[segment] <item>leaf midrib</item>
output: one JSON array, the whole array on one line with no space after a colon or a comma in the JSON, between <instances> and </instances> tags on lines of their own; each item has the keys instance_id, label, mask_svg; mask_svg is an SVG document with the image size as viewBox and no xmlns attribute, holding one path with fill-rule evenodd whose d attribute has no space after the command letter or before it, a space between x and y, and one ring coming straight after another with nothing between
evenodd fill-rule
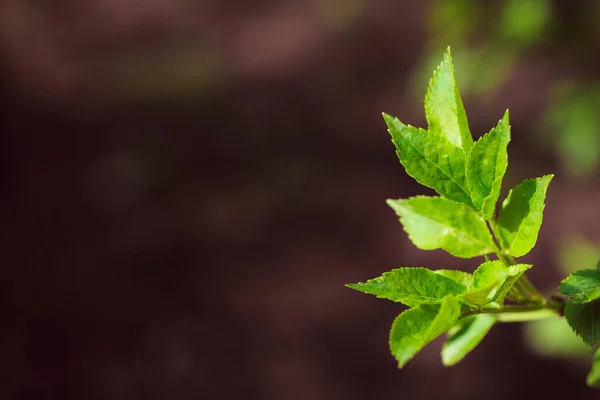
<instances>
[{"instance_id":1,"label":"leaf midrib","mask_svg":"<svg viewBox=\"0 0 600 400\"><path fill-rule=\"evenodd\" d=\"M416 152L420 154L422 158L432 165L448 177L448 179L461 189L461 190L467 197L467 198L471 199L471 194L450 175L437 164L435 163L427 157L426 157L424 153L419 150L409 139L409 138L404 135L401 135L404 139ZM429 135L432 134L428 131L424 131ZM442 137L440 138L447 141L448 140ZM472 204L471 200L469 205L473 205Z\"/></svg>"}]
</instances>

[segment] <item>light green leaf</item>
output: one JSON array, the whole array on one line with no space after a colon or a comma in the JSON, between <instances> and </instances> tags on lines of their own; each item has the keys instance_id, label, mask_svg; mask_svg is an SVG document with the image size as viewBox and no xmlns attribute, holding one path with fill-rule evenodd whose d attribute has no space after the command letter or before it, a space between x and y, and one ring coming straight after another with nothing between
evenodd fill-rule
<instances>
[{"instance_id":1,"label":"light green leaf","mask_svg":"<svg viewBox=\"0 0 600 400\"><path fill-rule=\"evenodd\" d=\"M547 175L536 179L526 180L510 191L506 199L504 200L498 221L497 230L501 244L505 252L515 257L519 257L528 253L536 243L543 216L544 202L548 186L554 175Z\"/></svg>"},{"instance_id":2,"label":"light green leaf","mask_svg":"<svg viewBox=\"0 0 600 400\"><path fill-rule=\"evenodd\" d=\"M444 54L443 60L434 73L429 85L425 99L425 112L428 125L428 131L439 133L448 139L451 144L462 149L468 155L473 142L469 127L465 111L460 94L454 71L450 49L449 47Z\"/></svg>"},{"instance_id":3,"label":"light green leaf","mask_svg":"<svg viewBox=\"0 0 600 400\"><path fill-rule=\"evenodd\" d=\"M473 284L471 290L459 296L459 298L470 304L480 307L486 304L493 302L502 303L506 294L518 279L527 269L531 268L531 265L525 264L518 264L507 267L499 260L493 261L486 261L477 268L473 275Z\"/></svg>"},{"instance_id":4,"label":"light green leaf","mask_svg":"<svg viewBox=\"0 0 600 400\"><path fill-rule=\"evenodd\" d=\"M510 128L508 110L495 128L475 142L470 152L469 159L467 165L467 180L473 203L477 208L482 210L483 215L485 219L489 219L493 216L496 203L498 199L503 178L507 168L508 160L507 146L510 140Z\"/></svg>"},{"instance_id":5,"label":"light green leaf","mask_svg":"<svg viewBox=\"0 0 600 400\"><path fill-rule=\"evenodd\" d=\"M533 266L530 264L515 264L508 267L507 272L507 277L502 284L494 297L493 301L497 302L502 303L504 299L507 295L510 290L517 281L526 271Z\"/></svg>"},{"instance_id":6,"label":"light green leaf","mask_svg":"<svg viewBox=\"0 0 600 400\"><path fill-rule=\"evenodd\" d=\"M590 372L587 377L586 382L588 386L600 387L600 347L595 352L593 357L592 368Z\"/></svg>"},{"instance_id":7,"label":"light green leaf","mask_svg":"<svg viewBox=\"0 0 600 400\"><path fill-rule=\"evenodd\" d=\"M493 261L486 261L477 268L473 275L473 285L471 291L460 296L461 299L470 304L477 306L482 306L493 301L498 291L508 276L508 268L499 260Z\"/></svg>"},{"instance_id":8,"label":"light green leaf","mask_svg":"<svg viewBox=\"0 0 600 400\"><path fill-rule=\"evenodd\" d=\"M413 243L419 248L425 250L442 249L457 257L470 258L495 252L497 250L491 235L483 218L468 206L440 197L417 196L404 200L387 200L388 205L394 209Z\"/></svg>"},{"instance_id":9,"label":"light green leaf","mask_svg":"<svg viewBox=\"0 0 600 400\"><path fill-rule=\"evenodd\" d=\"M378 297L402 303L410 306L414 306L425 303L433 303L441 301L447 295L457 295L466 291L466 287L450 278L443 276L425 268L416 267L418 268L400 268L384 273L382 276L369 280L365 283L350 284L346 285L351 288L365 293L372 294Z\"/></svg>"},{"instance_id":10,"label":"light green leaf","mask_svg":"<svg viewBox=\"0 0 600 400\"><path fill-rule=\"evenodd\" d=\"M473 275L463 271L457 270L453 270L441 269L433 271L434 272L441 275L451 279L465 286L469 290L471 289L473 282Z\"/></svg>"},{"instance_id":11,"label":"light green leaf","mask_svg":"<svg viewBox=\"0 0 600 400\"><path fill-rule=\"evenodd\" d=\"M471 318L462 325L458 332L451 336L444 345L441 353L442 361L445 366L450 366L456 364L461 360L478 345L496 322L496 316L489 314L481 314Z\"/></svg>"},{"instance_id":12,"label":"light green leaf","mask_svg":"<svg viewBox=\"0 0 600 400\"><path fill-rule=\"evenodd\" d=\"M408 174L421 184L436 190L439 194L451 199L468 205L472 205L466 179L466 160L464 152L450 143L446 138L435 132L430 132L404 124L397 119L387 114L382 114L386 123L393 142L396 147L398 158Z\"/></svg>"},{"instance_id":13,"label":"light green leaf","mask_svg":"<svg viewBox=\"0 0 600 400\"><path fill-rule=\"evenodd\" d=\"M583 269L575 272L562 281L559 287L559 292L565 295L569 296L570 300L576 303L586 303L596 299L600 298L600 270Z\"/></svg>"},{"instance_id":14,"label":"light green leaf","mask_svg":"<svg viewBox=\"0 0 600 400\"><path fill-rule=\"evenodd\" d=\"M392 326L390 334L390 350L397 360L400 369L419 351L427 344L448 329L457 322L460 314L460 305L450 294L444 298L440 304L433 305L429 304L424 304L405 311L396 318Z\"/></svg>"},{"instance_id":15,"label":"light green leaf","mask_svg":"<svg viewBox=\"0 0 600 400\"><path fill-rule=\"evenodd\" d=\"M600 344L600 300L593 301L588 303L575 303L569 300L564 311L567 321L575 333L587 344L593 347Z\"/></svg>"}]
</instances>

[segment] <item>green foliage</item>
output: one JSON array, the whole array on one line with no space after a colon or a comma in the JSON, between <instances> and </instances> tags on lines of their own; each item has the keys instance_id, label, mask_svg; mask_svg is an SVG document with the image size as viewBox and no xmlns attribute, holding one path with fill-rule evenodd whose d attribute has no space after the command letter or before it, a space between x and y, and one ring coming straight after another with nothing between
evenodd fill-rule
<instances>
[{"instance_id":1,"label":"green foliage","mask_svg":"<svg viewBox=\"0 0 600 400\"><path fill-rule=\"evenodd\" d=\"M403 366L419 351L427 344L441 334L451 327L458 321L460 314L460 304L452 295L448 295L442 300L440 304L424 304L414 308L407 310L402 313L394 320L390 334L390 347L392 354L396 357L399 367Z\"/></svg>"},{"instance_id":2,"label":"green foliage","mask_svg":"<svg viewBox=\"0 0 600 400\"><path fill-rule=\"evenodd\" d=\"M455 256L463 258L470 258L495 252L497 249L483 217L467 206L441 197L432 197L418 196L405 200L388 200L388 204L397 214L410 238L417 247L424 250L443 249Z\"/></svg>"},{"instance_id":3,"label":"green foliage","mask_svg":"<svg viewBox=\"0 0 600 400\"><path fill-rule=\"evenodd\" d=\"M537 353L545 357L562 357L576 360L582 358L589 356L589 348L572 330L567 322L565 318L547 318L527 323L525 327L525 337L529 346Z\"/></svg>"},{"instance_id":4,"label":"green foliage","mask_svg":"<svg viewBox=\"0 0 600 400\"><path fill-rule=\"evenodd\" d=\"M472 204L466 181L465 166L465 156L462 149L455 146L439 133L426 131L422 129L403 124L396 118L382 114L388 126L388 130L396 147L399 160L410 176L423 185L434 189L441 195L449 199L469 205Z\"/></svg>"},{"instance_id":5,"label":"green foliage","mask_svg":"<svg viewBox=\"0 0 600 400\"><path fill-rule=\"evenodd\" d=\"M546 193L553 175L526 180L511 190L502 204L498 219L495 212L508 161L507 147L510 141L509 113L505 113L495 128L475 142L471 137L450 54L449 48L430 82L425 100L425 112L428 124L427 130L410 126L387 114L383 115L400 161L409 175L422 184L437 191L437 197L420 196L386 201L395 212L413 244L423 250L442 249L455 257L466 258L484 256L485 260L472 274L456 270L430 270L420 267L395 269L366 282L346 285L353 289L410 306L396 318L391 328L389 345L401 368L421 349L445 331L449 337L442 350L442 362L447 366L456 364L477 346L497 322L528 321L559 315L564 311L570 326L587 343L594 346L600 342L600 271L584 271L571 275L561 285L560 291L571 298L565 308L564 302L542 296L524 274L533 265L518 263L515 258L526 254L534 247L541 227ZM587 382L598 383L598 365ZM487 255L496 255L496 260L490 260Z\"/></svg>"},{"instance_id":6,"label":"green foliage","mask_svg":"<svg viewBox=\"0 0 600 400\"><path fill-rule=\"evenodd\" d=\"M559 156L565 171L573 177L580 178L592 178L597 171L600 164L600 116L597 111L600 106L600 89L598 82L586 83L584 84L562 84L554 90L555 94L551 100L549 108L544 119L543 130L547 135Z\"/></svg>"},{"instance_id":7,"label":"green foliage","mask_svg":"<svg viewBox=\"0 0 600 400\"><path fill-rule=\"evenodd\" d=\"M448 341L444 345L441 353L442 357L442 361L445 366L450 366L456 364L478 345L485 336L497 321L496 316L489 314L480 314L465 320L462 324L458 326L456 332L449 335Z\"/></svg>"},{"instance_id":8,"label":"green foliage","mask_svg":"<svg viewBox=\"0 0 600 400\"><path fill-rule=\"evenodd\" d=\"M600 261L596 270L587 269L576 271L561 282L559 289L561 293L569 297L565 310L565 316L569 324L575 333L582 338L584 342L590 346L595 347L600 343Z\"/></svg>"},{"instance_id":9,"label":"green foliage","mask_svg":"<svg viewBox=\"0 0 600 400\"><path fill-rule=\"evenodd\" d=\"M575 272L562 281L559 287L559 292L570 297L570 301L576 303L586 303L600 298L600 270L583 269Z\"/></svg>"},{"instance_id":10,"label":"green foliage","mask_svg":"<svg viewBox=\"0 0 600 400\"><path fill-rule=\"evenodd\" d=\"M469 189L474 203L477 208L481 210L484 218L489 219L493 217L494 209L500 193L501 184L508 164L508 159L507 146L510 140L510 136L509 115L507 111L499 122L496 128L492 129L489 133L480 138L473 146L470 152L467 167L467 177Z\"/></svg>"},{"instance_id":11,"label":"green foliage","mask_svg":"<svg viewBox=\"0 0 600 400\"><path fill-rule=\"evenodd\" d=\"M466 293L460 296L468 303L477 306L482 306L491 302L501 302L517 280L532 265L522 264L517 264L506 267L502 261L497 260L495 261L488 261L479 266L473 274L473 286L470 292Z\"/></svg>"},{"instance_id":12,"label":"green foliage","mask_svg":"<svg viewBox=\"0 0 600 400\"><path fill-rule=\"evenodd\" d=\"M450 50L448 49L444 55L442 62L434 73L433 77L430 82L429 86L425 99L425 114L429 126L427 131L438 133L445 137L450 143L459 148L463 148L464 154L468 154L472 145L473 141L468 125L465 111L459 91L457 82L455 77Z\"/></svg>"},{"instance_id":13,"label":"green foliage","mask_svg":"<svg viewBox=\"0 0 600 400\"><path fill-rule=\"evenodd\" d=\"M435 303L441 301L445 296L450 295L455 296L467 291L467 287L460 283L450 278L434 272L425 268L400 268L385 273L380 277L369 280L364 283L350 284L346 285L351 288L365 293L372 294L378 297L398 302L411 306L416 306L425 303Z\"/></svg>"},{"instance_id":14,"label":"green foliage","mask_svg":"<svg viewBox=\"0 0 600 400\"><path fill-rule=\"evenodd\" d=\"M551 15L551 7L548 0L509 0L503 10L501 18L500 30L505 37L513 39L524 44L530 44L538 40L547 26Z\"/></svg>"},{"instance_id":15,"label":"green foliage","mask_svg":"<svg viewBox=\"0 0 600 400\"><path fill-rule=\"evenodd\" d=\"M600 301L594 301L586 303L576 303L569 300L564 310L567 321L575 333L582 338L583 341L590 346L594 347L600 344L600 328L599 324L600 318Z\"/></svg>"},{"instance_id":16,"label":"green foliage","mask_svg":"<svg viewBox=\"0 0 600 400\"><path fill-rule=\"evenodd\" d=\"M595 351L591 370L587 377L586 381L589 386L593 386L600 387L600 348Z\"/></svg>"},{"instance_id":17,"label":"green foliage","mask_svg":"<svg viewBox=\"0 0 600 400\"><path fill-rule=\"evenodd\" d=\"M497 227L499 239L504 251L512 256L517 257L527 254L534 246L537 240L539 230L541 226L543 215L544 203L546 192L553 175L548 175L541 178L526 180L510 191L506 199L504 200L498 221Z\"/></svg>"}]
</instances>

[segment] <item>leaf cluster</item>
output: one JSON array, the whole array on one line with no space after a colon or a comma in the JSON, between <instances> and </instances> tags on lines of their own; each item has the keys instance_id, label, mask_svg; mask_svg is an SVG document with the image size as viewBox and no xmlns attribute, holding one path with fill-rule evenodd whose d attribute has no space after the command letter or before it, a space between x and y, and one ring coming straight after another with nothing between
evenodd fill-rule
<instances>
[{"instance_id":1,"label":"leaf cluster","mask_svg":"<svg viewBox=\"0 0 600 400\"><path fill-rule=\"evenodd\" d=\"M421 348L445 332L448 338L441 352L444 365L454 365L476 347L496 322L526 320L534 318L533 314L541 312L559 313L563 305L544 298L523 275L532 265L519 263L514 259L528 253L535 246L542 221L546 192L553 176L549 175L527 180L511 189L498 207L502 183L508 164L507 148L510 141L509 114L507 110L495 127L476 141L472 137L454 71L449 48L430 81L425 100L426 129L410 126L387 114L383 116L400 162L410 176L423 185L436 191L438 196L417 196L406 199L391 199L386 202L397 215L404 229L415 246L424 250L441 249L456 257L464 259L482 256L486 258L472 274L457 270L432 270L421 267L400 267L362 283L348 284L350 288L409 306L393 321L389 341L391 352L402 368ZM593 297L597 294L592 291L581 296Z\"/></svg>"},{"instance_id":2,"label":"leaf cluster","mask_svg":"<svg viewBox=\"0 0 600 400\"><path fill-rule=\"evenodd\" d=\"M600 261L596 269L585 269L574 272L562 281L559 287L559 292L569 298L564 311L566 319L568 323L576 334L587 344L595 349L595 354L592 369L587 378L588 385L593 386L600 386L600 281Z\"/></svg>"}]
</instances>

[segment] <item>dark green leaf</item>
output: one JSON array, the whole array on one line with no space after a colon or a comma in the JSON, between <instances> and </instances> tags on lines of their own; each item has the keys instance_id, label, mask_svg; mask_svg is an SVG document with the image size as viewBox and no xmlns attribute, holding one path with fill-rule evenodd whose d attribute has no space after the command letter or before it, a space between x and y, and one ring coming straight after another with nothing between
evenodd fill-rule
<instances>
[{"instance_id":1,"label":"dark green leaf","mask_svg":"<svg viewBox=\"0 0 600 400\"><path fill-rule=\"evenodd\" d=\"M583 269L575 272L562 281L559 287L559 292L565 295L569 296L570 300L576 303L586 303L596 299L600 298L600 270Z\"/></svg>"},{"instance_id":2,"label":"dark green leaf","mask_svg":"<svg viewBox=\"0 0 600 400\"><path fill-rule=\"evenodd\" d=\"M585 343L593 347L600 344L600 300L593 301L588 303L575 303L569 300L564 311L567 321L575 333L582 338Z\"/></svg>"}]
</instances>

